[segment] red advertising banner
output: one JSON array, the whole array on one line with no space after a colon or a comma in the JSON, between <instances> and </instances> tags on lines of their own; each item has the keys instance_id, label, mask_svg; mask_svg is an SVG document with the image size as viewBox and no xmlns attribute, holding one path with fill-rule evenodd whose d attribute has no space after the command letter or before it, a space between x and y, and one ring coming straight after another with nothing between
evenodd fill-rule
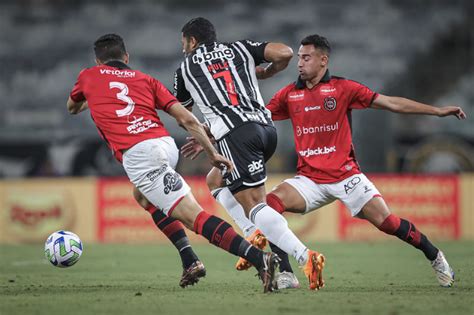
<instances>
[{"instance_id":1,"label":"red advertising banner","mask_svg":"<svg viewBox=\"0 0 474 315\"><path fill-rule=\"evenodd\" d=\"M162 241L167 239L155 225L150 215L137 204L132 195L132 185L127 178L100 178L97 183L97 237L100 242L147 242ZM189 177L185 180L190 186L195 197L201 206L207 211L211 213L216 213L217 205L206 186L205 178L197 177ZM188 237L193 238L194 233L188 232Z\"/></svg>"},{"instance_id":2,"label":"red advertising banner","mask_svg":"<svg viewBox=\"0 0 474 315\"><path fill-rule=\"evenodd\" d=\"M410 220L425 234L434 239L460 239L460 200L459 195L460 185L458 176L408 176L386 175L369 176L381 193L391 211L399 216ZM349 212L343 204L339 202L339 239L344 240L367 240L389 238L368 222L351 217Z\"/></svg>"}]
</instances>

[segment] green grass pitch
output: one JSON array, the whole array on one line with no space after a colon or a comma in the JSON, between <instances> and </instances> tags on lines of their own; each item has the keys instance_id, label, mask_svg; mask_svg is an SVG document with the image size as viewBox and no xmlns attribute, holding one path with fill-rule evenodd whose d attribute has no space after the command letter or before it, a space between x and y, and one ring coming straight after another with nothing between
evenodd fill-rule
<instances>
[{"instance_id":1,"label":"green grass pitch","mask_svg":"<svg viewBox=\"0 0 474 315\"><path fill-rule=\"evenodd\" d=\"M206 266L208 275L194 286L182 290L178 285L181 273L180 260L174 247L163 245L101 245L85 244L82 258L75 266L65 269L56 268L45 261L43 254L43 245L0 246L0 314L187 314L194 315L209 314L239 315L262 314L451 314L474 314L474 242L461 241L439 243L456 273L457 281L452 289L439 287L431 268L421 253L407 245L395 241L386 243L324 243L311 245L326 255L327 263L324 273L326 287L319 292L309 291L300 270L296 270L303 288L292 290L282 290L278 293L264 294L254 270L243 272L234 271L235 257L208 245L195 246L196 251Z\"/></svg>"}]
</instances>

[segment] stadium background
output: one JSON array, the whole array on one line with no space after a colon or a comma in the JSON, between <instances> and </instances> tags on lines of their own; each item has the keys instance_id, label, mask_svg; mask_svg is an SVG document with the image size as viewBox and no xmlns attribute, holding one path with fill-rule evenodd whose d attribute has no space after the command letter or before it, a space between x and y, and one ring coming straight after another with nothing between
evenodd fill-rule
<instances>
[{"instance_id":1,"label":"stadium background","mask_svg":"<svg viewBox=\"0 0 474 315\"><path fill-rule=\"evenodd\" d=\"M371 110L353 112L354 140L358 159L364 171L369 173L396 213L410 218L424 231L435 239L474 239L473 191L474 187L474 74L473 70L474 48L473 6L471 1L271 1L241 1L229 3L222 1L32 1L3 1L0 5L1 40L0 123L0 243L41 242L52 230L68 229L77 233L87 242L160 242L164 240L147 215L131 200L131 186L124 177L123 171L100 139L88 115L69 116L65 108L65 101L79 71L93 64L92 42L103 33L116 32L123 36L131 56L131 66L154 75L171 89L173 74L181 59L180 30L183 23L193 16L205 16L215 23L220 40L252 39L284 42L297 50L301 38L314 32L327 37L333 45L330 73L356 80L381 93L403 96L434 104L456 104L463 107L469 119L460 122L453 118L406 116ZM365 223L350 219L341 204L335 203L307 217L288 216L293 229L305 240L361 240L386 239ZM296 161L289 123L277 123L279 134L278 151L269 164L270 174L268 189L293 173ZM203 177L210 168L206 158L193 162L180 161L179 169L191 182L195 193L205 208L225 216L209 195ZM267 101L279 88L296 79L296 57L286 70L274 78L260 82L263 95ZM162 117L180 146L186 134L162 113Z\"/></svg>"}]
</instances>

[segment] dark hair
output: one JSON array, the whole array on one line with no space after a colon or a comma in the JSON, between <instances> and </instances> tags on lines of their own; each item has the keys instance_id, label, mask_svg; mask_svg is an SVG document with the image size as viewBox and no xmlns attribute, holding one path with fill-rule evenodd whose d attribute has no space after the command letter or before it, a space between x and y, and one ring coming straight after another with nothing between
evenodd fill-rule
<instances>
[{"instance_id":1,"label":"dark hair","mask_svg":"<svg viewBox=\"0 0 474 315\"><path fill-rule=\"evenodd\" d=\"M215 42L217 37L215 29L212 23L208 20L202 17L198 17L190 20L182 27L182 32L183 36L187 38L194 37L198 43L208 43Z\"/></svg>"},{"instance_id":2,"label":"dark hair","mask_svg":"<svg viewBox=\"0 0 474 315\"><path fill-rule=\"evenodd\" d=\"M331 52L331 48L329 42L325 37L315 34L307 36L301 40L301 45L313 45L316 49L320 49L324 51L329 56Z\"/></svg>"},{"instance_id":3,"label":"dark hair","mask_svg":"<svg viewBox=\"0 0 474 315\"><path fill-rule=\"evenodd\" d=\"M114 34L107 34L98 38L94 43L94 51L97 59L101 61L101 62L105 62L111 60L120 60L126 55L126 50L124 42L121 36Z\"/></svg>"}]
</instances>

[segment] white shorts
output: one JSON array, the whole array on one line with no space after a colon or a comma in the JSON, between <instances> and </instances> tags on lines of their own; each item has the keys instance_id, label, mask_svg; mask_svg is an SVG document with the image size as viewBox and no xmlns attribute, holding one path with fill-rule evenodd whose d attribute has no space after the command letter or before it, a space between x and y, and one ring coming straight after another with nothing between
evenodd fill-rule
<instances>
[{"instance_id":1,"label":"white shorts","mask_svg":"<svg viewBox=\"0 0 474 315\"><path fill-rule=\"evenodd\" d=\"M365 204L373 198L381 195L373 183L363 174L356 174L337 183L323 184L319 184L304 176L298 175L293 178L283 180L296 189L305 200L306 204L305 213L313 211L338 199L342 201L346 207L350 210L352 216L356 216Z\"/></svg>"},{"instance_id":2,"label":"white shorts","mask_svg":"<svg viewBox=\"0 0 474 315\"><path fill-rule=\"evenodd\" d=\"M123 156L123 165L129 179L152 204L160 209L167 215L169 214L184 196L190 192L190 188L181 176L174 169L177 164L179 156L179 151L172 137L162 137L143 141L135 145L126 151Z\"/></svg>"}]
</instances>

